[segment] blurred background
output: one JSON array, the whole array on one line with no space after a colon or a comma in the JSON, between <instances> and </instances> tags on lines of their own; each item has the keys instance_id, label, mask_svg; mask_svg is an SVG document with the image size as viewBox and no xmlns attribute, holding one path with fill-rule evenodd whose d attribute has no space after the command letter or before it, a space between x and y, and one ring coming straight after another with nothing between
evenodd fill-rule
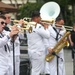
<instances>
[{"instance_id":1,"label":"blurred background","mask_svg":"<svg viewBox=\"0 0 75 75\"><path fill-rule=\"evenodd\" d=\"M45 3L50 1L54 1L58 3L59 4L61 8L61 12L60 15L63 16L63 17L65 21L65 25L72 26L72 25L75 20L75 0L63 0L65 1L61 0L0 0L0 2L4 3L11 6L6 7L0 7L0 11L2 12L3 11L9 11L11 13L12 17L12 19L16 19L14 18L19 19L26 17L31 17L31 12L33 12L35 10L40 10L41 6Z\"/></svg>"}]
</instances>

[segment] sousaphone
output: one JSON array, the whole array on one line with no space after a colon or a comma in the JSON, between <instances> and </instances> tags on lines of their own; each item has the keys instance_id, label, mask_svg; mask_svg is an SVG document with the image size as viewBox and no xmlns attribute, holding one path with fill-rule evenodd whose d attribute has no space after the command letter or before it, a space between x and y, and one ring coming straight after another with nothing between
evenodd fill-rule
<instances>
[{"instance_id":1,"label":"sousaphone","mask_svg":"<svg viewBox=\"0 0 75 75\"><path fill-rule=\"evenodd\" d=\"M55 2L49 2L45 3L41 8L40 11L41 20L48 21L55 20L58 16L60 13L60 6Z\"/></svg>"}]
</instances>

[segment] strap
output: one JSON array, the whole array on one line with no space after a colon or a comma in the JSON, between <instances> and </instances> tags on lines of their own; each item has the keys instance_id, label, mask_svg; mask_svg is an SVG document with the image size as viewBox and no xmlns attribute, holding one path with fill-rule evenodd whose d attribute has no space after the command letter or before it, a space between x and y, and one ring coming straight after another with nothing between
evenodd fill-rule
<instances>
[{"instance_id":1,"label":"strap","mask_svg":"<svg viewBox=\"0 0 75 75\"><path fill-rule=\"evenodd\" d=\"M57 31L55 27L53 27L53 28L57 34L55 40L58 41L58 36L60 31L59 29L59 32Z\"/></svg>"},{"instance_id":2,"label":"strap","mask_svg":"<svg viewBox=\"0 0 75 75\"><path fill-rule=\"evenodd\" d=\"M7 47L10 52L10 49L7 43L6 45L4 45L5 50L7 53ZM1 32L2 37L1 35L0 38L4 37L4 36Z\"/></svg>"},{"instance_id":3,"label":"strap","mask_svg":"<svg viewBox=\"0 0 75 75\"><path fill-rule=\"evenodd\" d=\"M5 44L4 47L6 52L7 52L7 48Z\"/></svg>"}]
</instances>

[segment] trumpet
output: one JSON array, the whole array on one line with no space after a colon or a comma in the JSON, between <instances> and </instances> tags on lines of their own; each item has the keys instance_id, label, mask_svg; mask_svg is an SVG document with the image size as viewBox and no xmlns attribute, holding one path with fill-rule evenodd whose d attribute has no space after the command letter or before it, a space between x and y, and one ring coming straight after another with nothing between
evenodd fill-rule
<instances>
[{"instance_id":1,"label":"trumpet","mask_svg":"<svg viewBox=\"0 0 75 75\"><path fill-rule=\"evenodd\" d=\"M21 24L25 25L29 25L29 24L34 26L38 23L34 22L31 22L23 21L23 23ZM19 20L13 20L14 25L15 24L18 24L19 22Z\"/></svg>"},{"instance_id":2,"label":"trumpet","mask_svg":"<svg viewBox=\"0 0 75 75\"><path fill-rule=\"evenodd\" d=\"M14 25L15 24L19 23L19 20L13 20ZM26 21L24 21L23 24L26 25L29 23Z\"/></svg>"},{"instance_id":3,"label":"trumpet","mask_svg":"<svg viewBox=\"0 0 75 75\"><path fill-rule=\"evenodd\" d=\"M31 22L23 21L22 26L21 28L18 23L19 23L19 20L13 20L13 24L17 25L17 28L18 26L20 31L23 30L28 30L29 33L31 33L33 29L32 30L32 26L35 26L35 28L37 23L35 22Z\"/></svg>"},{"instance_id":4,"label":"trumpet","mask_svg":"<svg viewBox=\"0 0 75 75\"><path fill-rule=\"evenodd\" d=\"M21 27L17 25L17 27L20 33L21 32L25 30L28 30L29 33L33 32L32 31L32 27L31 26L29 27ZM13 26L11 26L7 27L10 29L10 32L11 30Z\"/></svg>"}]
</instances>

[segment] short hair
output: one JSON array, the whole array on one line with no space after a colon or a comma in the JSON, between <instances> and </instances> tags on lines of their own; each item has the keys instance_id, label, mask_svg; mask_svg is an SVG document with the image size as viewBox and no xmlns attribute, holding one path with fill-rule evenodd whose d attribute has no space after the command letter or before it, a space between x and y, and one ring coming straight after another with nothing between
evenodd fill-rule
<instances>
[{"instance_id":1,"label":"short hair","mask_svg":"<svg viewBox=\"0 0 75 75\"><path fill-rule=\"evenodd\" d=\"M35 17L39 17L40 16L40 12L39 11L36 11L32 12L32 13L31 17L34 18Z\"/></svg>"},{"instance_id":2,"label":"short hair","mask_svg":"<svg viewBox=\"0 0 75 75\"><path fill-rule=\"evenodd\" d=\"M6 20L6 17L4 15L0 15L0 19L1 18L5 20Z\"/></svg>"},{"instance_id":3,"label":"short hair","mask_svg":"<svg viewBox=\"0 0 75 75\"><path fill-rule=\"evenodd\" d=\"M2 15L9 14L9 13L10 12L6 11L2 13L4 14Z\"/></svg>"},{"instance_id":4,"label":"short hair","mask_svg":"<svg viewBox=\"0 0 75 75\"><path fill-rule=\"evenodd\" d=\"M56 17L56 22L64 19L62 17L58 17L57 19Z\"/></svg>"}]
</instances>

